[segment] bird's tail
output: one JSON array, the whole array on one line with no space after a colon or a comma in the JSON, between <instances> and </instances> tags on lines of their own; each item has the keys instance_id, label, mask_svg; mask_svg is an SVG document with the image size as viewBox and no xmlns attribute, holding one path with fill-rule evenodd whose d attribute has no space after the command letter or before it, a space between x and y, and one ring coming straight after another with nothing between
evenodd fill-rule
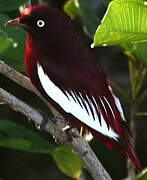
<instances>
[{"instance_id":1,"label":"bird's tail","mask_svg":"<svg viewBox=\"0 0 147 180\"><path fill-rule=\"evenodd\" d=\"M125 149L125 153L129 159L130 159L137 171L139 174L142 170L142 168L137 156L135 152L131 143L129 141L128 143L127 147L128 146L126 150Z\"/></svg>"},{"instance_id":2,"label":"bird's tail","mask_svg":"<svg viewBox=\"0 0 147 180\"><path fill-rule=\"evenodd\" d=\"M116 149L118 150L127 156L131 161L138 173L141 173L142 169L141 165L138 158L130 141L129 138L128 134L126 132L126 136L125 138L123 137L119 137L118 141L114 140L111 139L105 136L104 136L96 131L92 129L90 130L92 134L94 137L98 137L100 139L104 141L108 148L112 149L110 150Z\"/></svg>"},{"instance_id":3,"label":"bird's tail","mask_svg":"<svg viewBox=\"0 0 147 180\"><path fill-rule=\"evenodd\" d=\"M127 136L127 139L120 140L119 138L119 145L118 143L114 144L113 145L111 141L111 144L109 140L109 143L107 140L106 145L111 149L117 149L128 157L131 161L138 173L141 173L142 169L140 162L137 156L131 143L128 138Z\"/></svg>"},{"instance_id":4,"label":"bird's tail","mask_svg":"<svg viewBox=\"0 0 147 180\"><path fill-rule=\"evenodd\" d=\"M111 93L113 96L115 103L116 106L119 112L122 119L121 124L122 122L125 130L125 138L123 138L119 137L120 146L116 148L118 149L122 152L127 155L127 156L131 161L134 165L134 166L138 172L139 174L142 170L142 168L139 161L137 156L129 139L129 135L132 136L132 134L129 128L126 123L123 111L119 100L115 95L113 92L112 88L109 85L109 91L110 89Z\"/></svg>"}]
</instances>

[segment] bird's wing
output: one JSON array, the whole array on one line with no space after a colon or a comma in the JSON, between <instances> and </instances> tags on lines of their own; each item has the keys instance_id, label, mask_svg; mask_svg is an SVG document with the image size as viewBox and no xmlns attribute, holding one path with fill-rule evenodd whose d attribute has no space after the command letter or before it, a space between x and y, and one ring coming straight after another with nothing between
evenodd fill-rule
<instances>
[{"instance_id":1,"label":"bird's wing","mask_svg":"<svg viewBox=\"0 0 147 180\"><path fill-rule=\"evenodd\" d=\"M38 75L42 86L48 96L52 98L57 104L61 106L64 111L71 114L83 123L101 134L117 140L118 137L124 133L123 124L124 117L122 108L118 99L114 94L106 79L105 75L99 68L96 64L90 65L89 66L78 64L79 65L74 64L73 68L68 67L68 63L62 67L62 64L59 65L59 67L51 64L46 65L38 63L37 68Z\"/></svg>"}]
</instances>

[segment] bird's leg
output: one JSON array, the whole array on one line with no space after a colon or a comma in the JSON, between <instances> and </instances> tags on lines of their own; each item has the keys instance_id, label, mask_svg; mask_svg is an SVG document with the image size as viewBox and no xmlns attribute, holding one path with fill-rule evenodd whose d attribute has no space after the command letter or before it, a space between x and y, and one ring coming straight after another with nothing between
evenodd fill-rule
<instances>
[{"instance_id":1,"label":"bird's leg","mask_svg":"<svg viewBox=\"0 0 147 180\"><path fill-rule=\"evenodd\" d=\"M62 129L66 127L67 125L67 121L58 117L51 116L47 116L49 115L43 113L43 121L41 125L41 127L43 130L46 125L48 121L48 119L49 119L58 125L58 127ZM55 143L60 144L58 140L55 136L53 136Z\"/></svg>"},{"instance_id":2,"label":"bird's leg","mask_svg":"<svg viewBox=\"0 0 147 180\"><path fill-rule=\"evenodd\" d=\"M68 137L67 143L68 141L71 142L73 141L73 138L81 138L81 134L80 136L78 129L77 131L77 128L73 127L71 127L67 129L66 132L67 133L69 138ZM87 153L87 149L85 152L85 150L81 152L80 151L81 156L85 156Z\"/></svg>"},{"instance_id":3,"label":"bird's leg","mask_svg":"<svg viewBox=\"0 0 147 180\"><path fill-rule=\"evenodd\" d=\"M72 126L69 122L64 119L63 119L56 117L51 117L51 120L55 122L56 122L57 125L65 132L70 136L73 136L71 137L75 138L79 137L79 134L75 133L74 132L75 127Z\"/></svg>"},{"instance_id":4,"label":"bird's leg","mask_svg":"<svg viewBox=\"0 0 147 180\"><path fill-rule=\"evenodd\" d=\"M76 129L70 124L69 123L69 122L63 119L56 117L51 117L52 119L51 120L55 122L56 122L56 123L58 126L59 127L66 133L68 137L67 142L69 142L73 141L73 138L76 138L80 136L78 135L76 135L73 131L73 129Z\"/></svg>"},{"instance_id":5,"label":"bird's leg","mask_svg":"<svg viewBox=\"0 0 147 180\"><path fill-rule=\"evenodd\" d=\"M61 130L63 130L69 135L73 137L73 138L77 138L81 137L85 139L87 141L91 141L93 137L90 131L82 126L80 127L80 131L77 131L77 129L69 124L66 125L68 126L64 126L66 127Z\"/></svg>"},{"instance_id":6,"label":"bird's leg","mask_svg":"<svg viewBox=\"0 0 147 180\"><path fill-rule=\"evenodd\" d=\"M66 129L65 132L72 138L77 138L81 137L79 134L78 130L74 127L72 126L68 126L70 127Z\"/></svg>"},{"instance_id":7,"label":"bird's leg","mask_svg":"<svg viewBox=\"0 0 147 180\"><path fill-rule=\"evenodd\" d=\"M67 135L68 136L67 143L69 140L69 142L73 141L73 138L77 138L81 137L84 133L83 134L84 130L83 132L84 128L82 127L81 126L80 135L77 129L70 124L69 123L69 122L64 119L58 117L50 116L46 113L42 112L38 112L42 115L43 119L43 121L42 121L41 125L35 124L36 128L40 130L40 129L44 129L46 126L48 122L48 118L49 119L55 123L56 123L58 127L64 131ZM58 143L58 139L57 141L56 137L52 137L54 138L56 143Z\"/></svg>"}]
</instances>

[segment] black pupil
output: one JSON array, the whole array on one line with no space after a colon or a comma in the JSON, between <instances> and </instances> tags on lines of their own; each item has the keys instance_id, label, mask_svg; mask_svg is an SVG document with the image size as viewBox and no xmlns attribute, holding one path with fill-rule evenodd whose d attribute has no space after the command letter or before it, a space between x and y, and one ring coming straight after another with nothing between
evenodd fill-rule
<instances>
[{"instance_id":1,"label":"black pupil","mask_svg":"<svg viewBox=\"0 0 147 180\"><path fill-rule=\"evenodd\" d=\"M40 20L39 25L42 25L44 23L41 21Z\"/></svg>"}]
</instances>

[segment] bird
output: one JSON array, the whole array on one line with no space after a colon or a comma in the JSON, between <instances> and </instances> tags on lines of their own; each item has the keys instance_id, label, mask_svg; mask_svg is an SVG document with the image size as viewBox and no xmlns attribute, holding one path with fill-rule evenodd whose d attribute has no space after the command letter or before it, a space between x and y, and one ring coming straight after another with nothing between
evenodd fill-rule
<instances>
[{"instance_id":1,"label":"bird","mask_svg":"<svg viewBox=\"0 0 147 180\"><path fill-rule=\"evenodd\" d=\"M36 5L25 8L24 10L18 18L9 21L4 25L8 26L8 25L21 27L27 31L26 47L25 54L25 62L27 74L33 84L44 97L72 126L79 127L83 126L91 132L93 136L101 140L111 149L117 149L129 158L138 172L142 172L142 168L134 150L130 138L131 133L128 127L121 104L110 85L110 80L104 71L97 59L92 53L84 44L79 37L73 26L71 19L66 14L59 10L48 5Z\"/></svg>"}]
</instances>

